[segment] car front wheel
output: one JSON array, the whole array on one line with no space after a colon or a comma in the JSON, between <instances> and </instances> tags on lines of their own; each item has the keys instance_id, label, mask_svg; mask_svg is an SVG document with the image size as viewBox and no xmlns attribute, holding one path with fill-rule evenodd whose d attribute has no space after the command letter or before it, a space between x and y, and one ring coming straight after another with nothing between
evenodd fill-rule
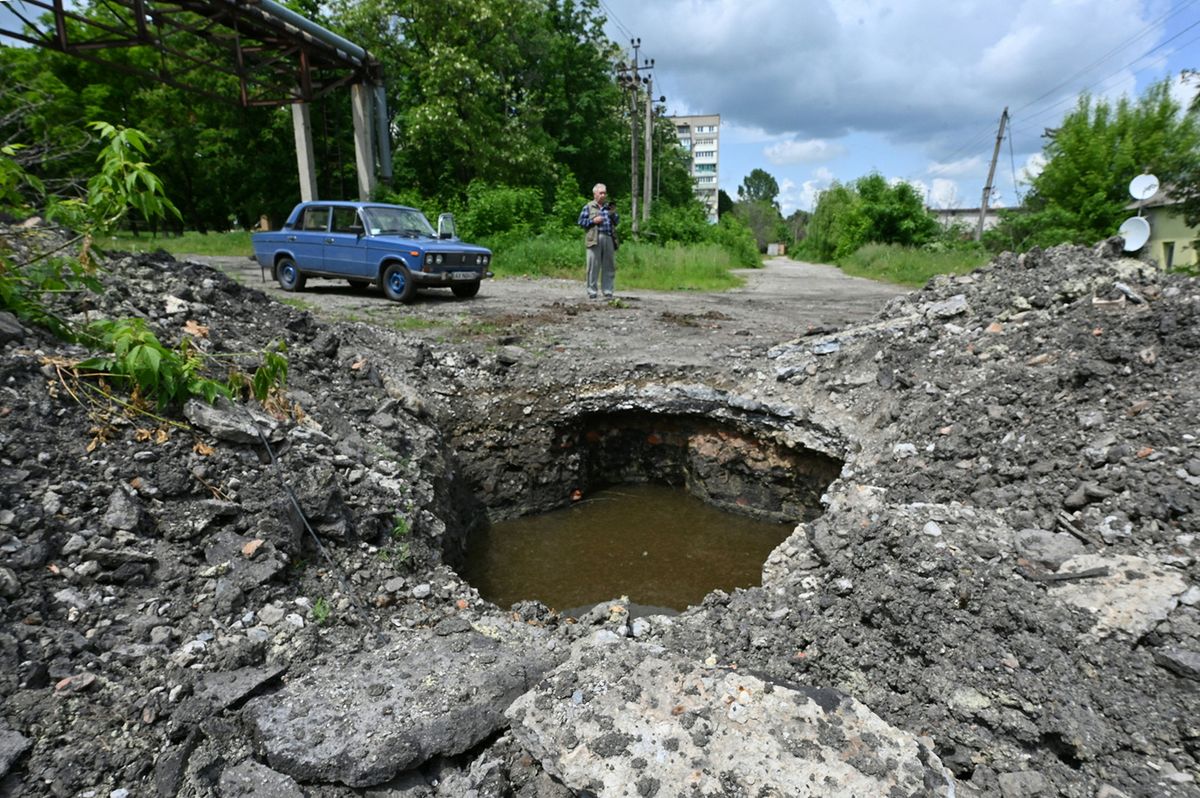
<instances>
[{"instance_id":1,"label":"car front wheel","mask_svg":"<svg viewBox=\"0 0 1200 798\"><path fill-rule=\"evenodd\" d=\"M277 262L275 269L276 277L282 289L286 291L302 291L306 282L306 276L301 273L294 260L289 257L284 257Z\"/></svg>"},{"instance_id":2,"label":"car front wheel","mask_svg":"<svg viewBox=\"0 0 1200 798\"><path fill-rule=\"evenodd\" d=\"M382 279L383 290L388 299L404 303L411 303L415 297L416 286L407 267L401 263L391 263L385 268Z\"/></svg>"},{"instance_id":3,"label":"car front wheel","mask_svg":"<svg viewBox=\"0 0 1200 798\"><path fill-rule=\"evenodd\" d=\"M451 286L453 292L456 297L463 298L470 298L475 296L479 292L480 286L480 281L474 281L465 283L455 284Z\"/></svg>"}]
</instances>

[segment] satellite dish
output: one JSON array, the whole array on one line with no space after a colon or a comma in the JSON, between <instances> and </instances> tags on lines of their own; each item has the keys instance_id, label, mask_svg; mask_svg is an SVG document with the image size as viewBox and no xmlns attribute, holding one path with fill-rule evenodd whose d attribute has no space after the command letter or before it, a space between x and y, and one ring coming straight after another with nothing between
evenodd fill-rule
<instances>
[{"instance_id":1,"label":"satellite dish","mask_svg":"<svg viewBox=\"0 0 1200 798\"><path fill-rule=\"evenodd\" d=\"M1129 217L1121 226L1118 232L1124 240L1124 250L1128 252L1136 251L1142 248L1149 239L1151 232L1149 222L1141 217Z\"/></svg>"},{"instance_id":2,"label":"satellite dish","mask_svg":"<svg viewBox=\"0 0 1200 798\"><path fill-rule=\"evenodd\" d=\"M1130 193L1135 200L1145 200L1150 198L1159 190L1160 184L1158 178L1151 174L1145 174L1135 177L1131 182L1129 188Z\"/></svg>"}]
</instances>

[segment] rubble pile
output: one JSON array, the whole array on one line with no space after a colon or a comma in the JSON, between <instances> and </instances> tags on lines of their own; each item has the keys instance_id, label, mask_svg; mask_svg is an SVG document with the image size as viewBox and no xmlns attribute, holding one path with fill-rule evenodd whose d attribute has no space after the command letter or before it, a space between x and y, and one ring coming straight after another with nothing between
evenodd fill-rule
<instances>
[{"instance_id":1,"label":"rubble pile","mask_svg":"<svg viewBox=\"0 0 1200 798\"><path fill-rule=\"evenodd\" d=\"M201 265L162 255L114 258L103 275L104 293L74 300L77 317L140 317L166 342L188 333L206 353L240 353L243 371L274 341L288 346L287 406L194 401L174 413L132 414L71 382L66 367L89 353L3 317L0 332L0 795L522 796L627 795L1200 796L1200 768L1200 283L1123 257L1110 245L1004 255L971 276L939 279L888 304L873 322L780 343L732 373L647 365L603 375L576 369L563 331L545 358L504 339L440 344L367 323L325 323ZM533 602L498 609L448 567L446 557L481 507L458 451L471 444L467 472L484 474L493 450L489 495L535 483L498 443L519 438L526 450L570 413L636 412L642 421L666 406L676 416L713 417L845 464L822 498L823 516L804 521L765 563L763 587L711 595L681 615L633 618L619 599L572 620Z\"/></svg>"}]
</instances>

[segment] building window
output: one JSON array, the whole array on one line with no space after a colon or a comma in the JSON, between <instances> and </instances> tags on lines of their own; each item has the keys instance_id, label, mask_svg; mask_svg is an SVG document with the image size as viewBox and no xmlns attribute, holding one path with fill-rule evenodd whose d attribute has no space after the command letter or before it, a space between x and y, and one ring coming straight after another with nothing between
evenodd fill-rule
<instances>
[{"instance_id":1,"label":"building window","mask_svg":"<svg viewBox=\"0 0 1200 798\"><path fill-rule=\"evenodd\" d=\"M695 173L716 173L716 164L697 164L695 167Z\"/></svg>"}]
</instances>

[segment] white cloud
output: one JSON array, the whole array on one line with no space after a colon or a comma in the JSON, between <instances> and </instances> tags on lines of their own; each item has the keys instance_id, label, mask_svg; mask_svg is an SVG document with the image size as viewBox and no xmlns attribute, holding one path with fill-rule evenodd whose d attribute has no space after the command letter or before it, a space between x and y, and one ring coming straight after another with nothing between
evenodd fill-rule
<instances>
[{"instance_id":1,"label":"white cloud","mask_svg":"<svg viewBox=\"0 0 1200 798\"><path fill-rule=\"evenodd\" d=\"M1200 76L1195 73L1177 75L1170 84L1170 94L1172 98L1184 110L1188 109L1200 90Z\"/></svg>"},{"instance_id":2,"label":"white cloud","mask_svg":"<svg viewBox=\"0 0 1200 798\"><path fill-rule=\"evenodd\" d=\"M973 156L943 163L934 162L927 168L927 172L930 176L951 177L958 177L977 172L981 170L984 162L982 156Z\"/></svg>"},{"instance_id":3,"label":"white cloud","mask_svg":"<svg viewBox=\"0 0 1200 798\"><path fill-rule=\"evenodd\" d=\"M796 140L780 142L765 148L763 152L765 156L772 164L781 165L820 162L827 162L845 154L846 148L841 144L820 139L811 139L802 141Z\"/></svg>"},{"instance_id":4,"label":"white cloud","mask_svg":"<svg viewBox=\"0 0 1200 798\"><path fill-rule=\"evenodd\" d=\"M852 131L881 133L892 143L919 143L932 154L949 153L994 126L1005 104L1029 117L1105 77L1112 68L1112 59L1093 65L1094 58L1126 43L1130 31L1141 31L1163 14L1158 0L1017 0L1009 4L967 0L949 4L936 0L911 0L885 8L869 0L608 0L605 4L627 29L642 37L641 56L656 59L655 78L671 102L706 113L720 113L725 123L795 140L768 148L782 162L819 155L819 147L805 142L833 141ZM1162 37L1161 21L1141 42L1150 45ZM1058 108L1034 126L1054 125L1064 109Z\"/></svg>"},{"instance_id":5,"label":"white cloud","mask_svg":"<svg viewBox=\"0 0 1200 798\"><path fill-rule=\"evenodd\" d=\"M1024 165L1020 171L1019 178L1021 182L1028 183L1038 176L1043 170L1047 162L1047 160L1043 154L1039 152L1029 156Z\"/></svg>"},{"instance_id":6,"label":"white cloud","mask_svg":"<svg viewBox=\"0 0 1200 798\"><path fill-rule=\"evenodd\" d=\"M955 208L960 206L960 201L958 185L956 181L943 178L935 178L927 195L927 206L940 209L945 208Z\"/></svg>"},{"instance_id":7,"label":"white cloud","mask_svg":"<svg viewBox=\"0 0 1200 798\"><path fill-rule=\"evenodd\" d=\"M829 187L834 179L834 173L823 167L819 167L814 173L813 178L805 181L799 186L789 179L785 179L781 187L780 201L782 213L787 216L797 209L810 211L814 209L820 192Z\"/></svg>"}]
</instances>

